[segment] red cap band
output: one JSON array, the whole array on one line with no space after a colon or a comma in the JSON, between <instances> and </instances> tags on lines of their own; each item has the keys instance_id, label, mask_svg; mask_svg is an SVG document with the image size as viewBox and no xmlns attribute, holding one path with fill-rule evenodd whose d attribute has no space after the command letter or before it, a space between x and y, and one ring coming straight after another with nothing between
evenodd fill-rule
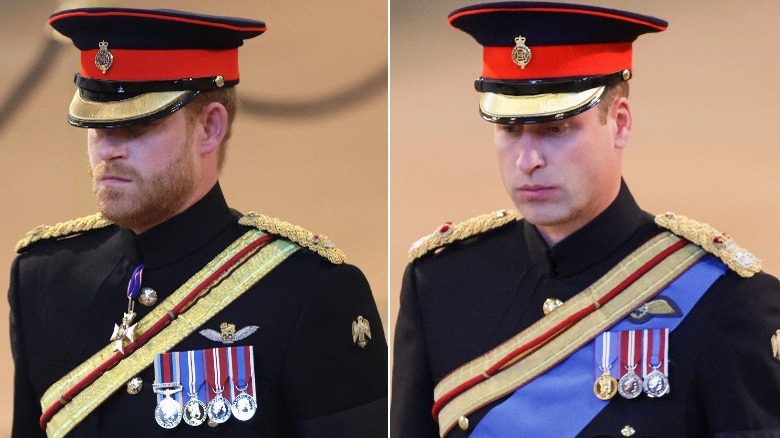
<instances>
[{"instance_id":1,"label":"red cap band","mask_svg":"<svg viewBox=\"0 0 780 438\"><path fill-rule=\"evenodd\" d=\"M532 54L531 61L523 68L513 62L512 57L513 47L484 47L482 77L491 79L516 80L542 79L581 76L590 76L614 73L626 69L631 69L632 63L632 45L629 41L624 43L588 44L561 46L542 46L530 47Z\"/></svg>"},{"instance_id":2,"label":"red cap band","mask_svg":"<svg viewBox=\"0 0 780 438\"><path fill-rule=\"evenodd\" d=\"M98 80L119 81L153 81L222 76L226 82L239 79L238 58L238 49L215 50L193 49L159 50L144 50L112 49L109 45L108 49L113 56L113 61L109 69L104 74L95 64L95 59L98 49L81 51L81 75L85 77Z\"/></svg>"}]
</instances>

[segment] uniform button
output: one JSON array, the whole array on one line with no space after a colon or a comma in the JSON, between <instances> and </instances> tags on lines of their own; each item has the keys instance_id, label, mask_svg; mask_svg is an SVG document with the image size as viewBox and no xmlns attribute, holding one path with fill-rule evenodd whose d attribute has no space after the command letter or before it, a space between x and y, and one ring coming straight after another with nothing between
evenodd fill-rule
<instances>
[{"instance_id":1,"label":"uniform button","mask_svg":"<svg viewBox=\"0 0 780 438\"><path fill-rule=\"evenodd\" d=\"M141 390L143 386L143 381L140 377L136 376L129 380L127 384L127 392L132 395L138 394Z\"/></svg>"},{"instance_id":2,"label":"uniform button","mask_svg":"<svg viewBox=\"0 0 780 438\"><path fill-rule=\"evenodd\" d=\"M636 431L632 426L628 425L625 425L621 430L621 435L625 437L629 437L633 436L636 432Z\"/></svg>"},{"instance_id":3,"label":"uniform button","mask_svg":"<svg viewBox=\"0 0 780 438\"><path fill-rule=\"evenodd\" d=\"M458 421L458 424L461 429L465 431L466 430L468 429L469 425L469 421L467 417L463 416L461 416Z\"/></svg>"},{"instance_id":4,"label":"uniform button","mask_svg":"<svg viewBox=\"0 0 780 438\"><path fill-rule=\"evenodd\" d=\"M151 288L145 287L140 292L138 297L138 301L145 306L150 307L156 304L157 300L157 294L155 290Z\"/></svg>"},{"instance_id":5,"label":"uniform button","mask_svg":"<svg viewBox=\"0 0 780 438\"><path fill-rule=\"evenodd\" d=\"M549 298L544 302L543 307L543 311L545 315L547 315L557 308L564 304L560 299L556 298L552 297L554 298Z\"/></svg>"}]
</instances>

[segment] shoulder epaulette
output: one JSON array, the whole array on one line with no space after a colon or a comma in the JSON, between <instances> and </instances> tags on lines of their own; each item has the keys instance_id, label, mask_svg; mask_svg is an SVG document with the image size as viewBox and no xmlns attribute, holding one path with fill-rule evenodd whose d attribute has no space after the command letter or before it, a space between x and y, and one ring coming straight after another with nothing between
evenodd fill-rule
<instances>
[{"instance_id":1,"label":"shoulder epaulette","mask_svg":"<svg viewBox=\"0 0 780 438\"><path fill-rule=\"evenodd\" d=\"M413 243L409 251L410 262L434 250L454 242L468 238L502 226L518 219L518 213L512 210L499 210L491 213L483 214L454 225L450 222L446 222L434 232L425 236Z\"/></svg>"},{"instance_id":2,"label":"shoulder epaulette","mask_svg":"<svg viewBox=\"0 0 780 438\"><path fill-rule=\"evenodd\" d=\"M313 233L299 226L286 222L282 220L253 212L250 212L243 216L239 220L239 224L247 226L251 226L270 233L281 236L324 257L334 264L343 264L346 260L346 256L327 236L320 234Z\"/></svg>"},{"instance_id":3,"label":"shoulder epaulette","mask_svg":"<svg viewBox=\"0 0 780 438\"><path fill-rule=\"evenodd\" d=\"M706 251L718 257L731 269L741 276L746 278L751 277L762 270L761 261L748 251L736 245L731 237L718 231L709 225L672 212L656 215L655 220L656 224L689 241L699 246Z\"/></svg>"},{"instance_id":4,"label":"shoulder epaulette","mask_svg":"<svg viewBox=\"0 0 780 438\"><path fill-rule=\"evenodd\" d=\"M101 213L96 213L91 215L55 224L51 226L45 225L41 225L28 232L17 244L15 249L17 253L20 253L36 242L44 240L55 239L72 236L76 234L105 227L114 223L104 218Z\"/></svg>"}]
</instances>

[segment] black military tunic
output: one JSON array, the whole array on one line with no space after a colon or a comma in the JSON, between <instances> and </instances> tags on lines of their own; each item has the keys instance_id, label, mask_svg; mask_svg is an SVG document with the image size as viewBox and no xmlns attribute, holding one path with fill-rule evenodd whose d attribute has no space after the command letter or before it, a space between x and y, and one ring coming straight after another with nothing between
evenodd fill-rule
<instances>
[{"instance_id":1,"label":"black military tunic","mask_svg":"<svg viewBox=\"0 0 780 438\"><path fill-rule=\"evenodd\" d=\"M616 200L596 219L554 246L548 247L534 226L521 220L448 246L414 261L406 270L401 293L401 306L396 328L391 416L391 437L438 437L438 427L431 415L434 386L451 371L486 352L543 317L543 302L551 296L565 301L589 286L634 250L661 231L649 214L641 212L624 183ZM578 436L618 436L633 432L633 437L732 436L780 436L780 361L773 359L770 338L780 327L780 284L774 277L761 273L747 280L730 271L720 277L670 336L669 358L670 394L654 399L643 395L633 401L617 396ZM491 408L505 400L506 396L468 415L470 425L465 432L456 425L448 437L467 436ZM551 423L567 420L565 416L542 419ZM533 412L517 412L517 416L537 414Z\"/></svg>"},{"instance_id":2,"label":"black military tunic","mask_svg":"<svg viewBox=\"0 0 780 438\"><path fill-rule=\"evenodd\" d=\"M182 422L172 430L162 429L155 421L156 394L152 391L153 365L142 372L143 388L138 395L129 395L122 387L70 434L75 437L114 436L140 437L209 435L280 437L292 436L365 437L386 436L387 350L381 322L366 279L355 266L333 264L312 251L301 249L280 264L247 292L173 348L172 352L224 347L197 332L207 328L219 332L221 322L233 323L237 330L251 325L260 327L252 335L232 345L253 345L258 410L252 420L243 422L233 418L213 428L204 424L195 428ZM131 272L140 263L144 263L143 286L156 289L160 303L248 229L238 224L238 213L229 209L217 184L205 197L183 213L139 235L117 226L90 231L75 237L37 243L17 257L12 268L10 293L12 345L15 363L14 437L30 437L43 435L37 424L42 411L38 401L49 386L109 343L114 324L120 323L128 304L126 292ZM363 349L352 340L352 323L360 315L370 321L372 338ZM151 310L136 303L137 322Z\"/></svg>"}]
</instances>

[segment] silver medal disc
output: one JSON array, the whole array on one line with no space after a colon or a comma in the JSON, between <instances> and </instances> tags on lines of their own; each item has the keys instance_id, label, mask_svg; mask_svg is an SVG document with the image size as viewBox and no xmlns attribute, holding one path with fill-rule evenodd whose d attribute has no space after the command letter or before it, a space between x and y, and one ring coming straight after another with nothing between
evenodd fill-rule
<instances>
[{"instance_id":1,"label":"silver medal disc","mask_svg":"<svg viewBox=\"0 0 780 438\"><path fill-rule=\"evenodd\" d=\"M177 426L182 421L182 405L168 395L163 400L158 403L155 412L155 419L160 426L167 429L171 429Z\"/></svg>"},{"instance_id":2,"label":"silver medal disc","mask_svg":"<svg viewBox=\"0 0 780 438\"><path fill-rule=\"evenodd\" d=\"M206 409L206 405L201 401L196 398L193 398L186 403L184 407L183 419L189 426L198 426L204 423L207 418Z\"/></svg>"},{"instance_id":3,"label":"silver medal disc","mask_svg":"<svg viewBox=\"0 0 780 438\"><path fill-rule=\"evenodd\" d=\"M643 388L646 394L651 398L660 397L668 393L669 391L669 382L667 377L657 369L653 369L644 379Z\"/></svg>"},{"instance_id":4,"label":"silver medal disc","mask_svg":"<svg viewBox=\"0 0 780 438\"><path fill-rule=\"evenodd\" d=\"M257 404L254 397L245 392L243 392L236 396L232 403L232 413L235 418L242 421L246 421L252 418L257 409Z\"/></svg>"},{"instance_id":5,"label":"silver medal disc","mask_svg":"<svg viewBox=\"0 0 780 438\"><path fill-rule=\"evenodd\" d=\"M643 389L643 383L641 378L631 370L621 377L618 382L618 393L623 397L627 399L631 399L635 398L641 394Z\"/></svg>"},{"instance_id":6,"label":"silver medal disc","mask_svg":"<svg viewBox=\"0 0 780 438\"><path fill-rule=\"evenodd\" d=\"M218 395L209 402L207 408L208 418L212 420L216 423L224 423L231 417L231 406L227 399L225 399L222 395Z\"/></svg>"}]
</instances>

